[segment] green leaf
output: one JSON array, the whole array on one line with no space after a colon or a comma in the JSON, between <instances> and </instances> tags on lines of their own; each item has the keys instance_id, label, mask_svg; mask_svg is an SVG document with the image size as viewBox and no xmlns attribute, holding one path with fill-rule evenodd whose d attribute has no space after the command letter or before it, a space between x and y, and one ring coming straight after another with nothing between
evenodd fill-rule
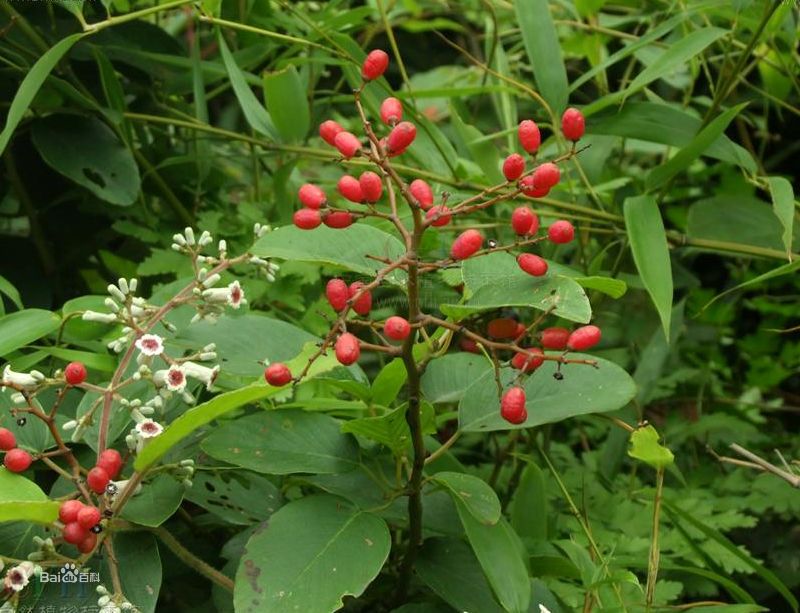
<instances>
[{"instance_id":1,"label":"green leaf","mask_svg":"<svg viewBox=\"0 0 800 613\"><path fill-rule=\"evenodd\" d=\"M11 301L19 310L23 310L23 306L20 295L18 291L11 282L10 282L4 277L0 275L0 293L8 297ZM0 297L0 305L2 305L2 300ZM4 310L1 314L5 314Z\"/></svg>"},{"instance_id":2,"label":"green leaf","mask_svg":"<svg viewBox=\"0 0 800 613\"><path fill-rule=\"evenodd\" d=\"M669 339L670 322L673 294L673 285L671 264L665 229L655 197L645 195L627 198L624 202L624 218L634 260L643 283L648 292L659 315L666 338Z\"/></svg>"},{"instance_id":3,"label":"green leaf","mask_svg":"<svg viewBox=\"0 0 800 613\"><path fill-rule=\"evenodd\" d=\"M567 76L558 37L547 0L515 0L514 5L518 24L529 61L533 70L539 92L548 103L554 114L559 115L566 108L569 94Z\"/></svg>"},{"instance_id":4,"label":"green leaf","mask_svg":"<svg viewBox=\"0 0 800 613\"><path fill-rule=\"evenodd\" d=\"M21 521L45 524L52 524L58 517L58 511L61 503L55 501L21 502L16 501L14 502L0 502L0 523Z\"/></svg>"},{"instance_id":5,"label":"green leaf","mask_svg":"<svg viewBox=\"0 0 800 613\"><path fill-rule=\"evenodd\" d=\"M25 309L0 318L0 357L5 355L51 333L59 327L61 320L57 314L41 309Z\"/></svg>"},{"instance_id":6,"label":"green leaf","mask_svg":"<svg viewBox=\"0 0 800 613\"><path fill-rule=\"evenodd\" d=\"M407 370L401 358L395 358L383 367L373 381L371 388L371 397L374 404L385 406L390 406L392 402L396 397L407 379Z\"/></svg>"},{"instance_id":7,"label":"green leaf","mask_svg":"<svg viewBox=\"0 0 800 613\"><path fill-rule=\"evenodd\" d=\"M28 71L12 101L7 114L5 126L0 134L0 155L4 152L14 132L42 85L56 65L75 43L86 35L82 33L77 33L64 38L42 55Z\"/></svg>"},{"instance_id":8,"label":"green leaf","mask_svg":"<svg viewBox=\"0 0 800 613\"><path fill-rule=\"evenodd\" d=\"M32 501L39 502L48 500L46 494L32 481L19 474L12 473L2 466L0 466L0 502L25 502Z\"/></svg>"},{"instance_id":9,"label":"green leaf","mask_svg":"<svg viewBox=\"0 0 800 613\"><path fill-rule=\"evenodd\" d=\"M301 141L308 132L310 124L310 115L308 102L305 89L294 65L290 65L282 70L265 74L263 78L264 91L267 108L274 124L278 132L284 141L293 142Z\"/></svg>"},{"instance_id":10,"label":"green leaf","mask_svg":"<svg viewBox=\"0 0 800 613\"><path fill-rule=\"evenodd\" d=\"M631 376L616 364L593 356L578 354L570 354L571 358L595 360L598 368L582 364L566 364L561 366L562 380L557 380L552 376L556 371L556 362L551 360L545 362L525 383L528 418L522 425L511 425L500 416L500 404L493 372L488 372L473 383L467 390L459 405L459 426L464 431L490 431L527 428L543 424L556 422L579 415L612 411L624 407L635 395L636 389ZM518 373L504 367L501 371L501 383L506 387Z\"/></svg>"},{"instance_id":11,"label":"green leaf","mask_svg":"<svg viewBox=\"0 0 800 613\"><path fill-rule=\"evenodd\" d=\"M394 260L405 254L405 248L397 238L385 232L364 224L356 224L344 229L333 229L321 226L311 231L302 230L293 226L283 226L268 233L256 242L251 251L255 255L262 257L272 257L295 261L334 265L357 273L372 276L385 265L367 255ZM396 283L405 276L397 271L387 276L387 280Z\"/></svg>"},{"instance_id":12,"label":"green leaf","mask_svg":"<svg viewBox=\"0 0 800 613\"><path fill-rule=\"evenodd\" d=\"M421 380L421 387L424 397L431 403L446 403L459 401L464 395L468 387L479 377L492 369L491 363L482 355L478 355L466 352L448 353L441 357L432 360L427 366Z\"/></svg>"},{"instance_id":13,"label":"green leaf","mask_svg":"<svg viewBox=\"0 0 800 613\"><path fill-rule=\"evenodd\" d=\"M548 531L547 524L549 506L547 498L546 486L543 473L539 467L532 462L528 462L521 476L511 504L510 510L512 527L521 538L537 541L547 540Z\"/></svg>"},{"instance_id":14,"label":"green leaf","mask_svg":"<svg viewBox=\"0 0 800 613\"><path fill-rule=\"evenodd\" d=\"M505 611L520 613L527 611L530 599L530 585L527 571L522 555L523 549L516 534L506 520L501 518L495 525L489 525L479 522L461 501L456 499L456 508L470 544L494 593Z\"/></svg>"},{"instance_id":15,"label":"green leaf","mask_svg":"<svg viewBox=\"0 0 800 613\"><path fill-rule=\"evenodd\" d=\"M800 259L796 259L795 261L781 266L740 284L721 293L716 296L705 305L701 311L705 309L717 300L730 293L751 287L777 277L792 273L800 269Z\"/></svg>"},{"instance_id":16,"label":"green leaf","mask_svg":"<svg viewBox=\"0 0 800 613\"><path fill-rule=\"evenodd\" d=\"M162 566L157 543L153 535L140 532L123 532L114 534L114 554L118 561L123 593L128 601L134 605L135 609L143 613L152 613L156 610L159 592L162 582ZM112 585L111 573L108 568L107 556L105 556L101 570L101 581L106 585Z\"/></svg>"},{"instance_id":17,"label":"green leaf","mask_svg":"<svg viewBox=\"0 0 800 613\"><path fill-rule=\"evenodd\" d=\"M714 119L694 137L692 141L664 164L655 167L647 175L645 183L648 190L652 190L662 185L677 174L687 168L694 160L705 152L711 144L718 140L729 124L739 112L747 106L746 102L729 109Z\"/></svg>"},{"instance_id":18,"label":"green leaf","mask_svg":"<svg viewBox=\"0 0 800 613\"><path fill-rule=\"evenodd\" d=\"M654 468L661 469L674 463L674 455L668 448L659 443L660 436L656 430L651 424L637 429L630 435L630 447L628 451L629 456L644 462Z\"/></svg>"},{"instance_id":19,"label":"green leaf","mask_svg":"<svg viewBox=\"0 0 800 613\"><path fill-rule=\"evenodd\" d=\"M196 471L192 478L193 486L185 491L185 498L217 516L227 523L235 525L249 525L268 519L283 503L280 491L268 478L250 471L238 470L204 470Z\"/></svg>"},{"instance_id":20,"label":"green leaf","mask_svg":"<svg viewBox=\"0 0 800 613\"><path fill-rule=\"evenodd\" d=\"M390 546L390 532L382 519L358 509L333 496L321 495L302 498L283 507L271 517L264 530L255 533L248 542L237 571L234 593L234 605L237 613L269 611L273 613L291 612L324 613L340 609L345 595L359 596L379 573L388 557Z\"/></svg>"},{"instance_id":21,"label":"green leaf","mask_svg":"<svg viewBox=\"0 0 800 613\"><path fill-rule=\"evenodd\" d=\"M117 365L117 359L110 355L96 353L84 351L45 346L30 346L36 349L66 362L79 361L83 362L87 369L103 372L113 372Z\"/></svg>"},{"instance_id":22,"label":"green leaf","mask_svg":"<svg viewBox=\"0 0 800 613\"><path fill-rule=\"evenodd\" d=\"M139 454L134 463L134 470L141 472L156 462L173 447L196 430L227 413L248 404L282 393L285 387L274 387L259 383L221 394L206 402L186 411L174 421L157 437L151 440ZM322 357L315 361L308 373L309 378L340 365L332 355ZM311 354L316 353L316 347L310 343L299 356L287 364L290 369L298 371L303 368Z\"/></svg>"},{"instance_id":23,"label":"green leaf","mask_svg":"<svg viewBox=\"0 0 800 613\"><path fill-rule=\"evenodd\" d=\"M457 611L472 611L484 613L501 613L503 610L492 596L492 591L474 553L465 542L459 539L449 538L429 538L424 542L415 565L415 571L426 585Z\"/></svg>"},{"instance_id":24,"label":"green leaf","mask_svg":"<svg viewBox=\"0 0 800 613\"><path fill-rule=\"evenodd\" d=\"M150 482L143 484L141 491L132 497L126 504L122 512L121 517L137 524L146 526L155 527L159 526L167 520L177 509L180 505L184 495L184 486L173 477L168 475L158 475Z\"/></svg>"},{"instance_id":25,"label":"green leaf","mask_svg":"<svg viewBox=\"0 0 800 613\"><path fill-rule=\"evenodd\" d=\"M202 442L201 447L210 456L257 472L271 474L312 473L328 474L346 472L355 468L358 462L358 447L351 437L341 432L341 423L328 415L295 410L262 411L233 421L216 429Z\"/></svg>"},{"instance_id":26,"label":"green leaf","mask_svg":"<svg viewBox=\"0 0 800 613\"><path fill-rule=\"evenodd\" d=\"M783 233L782 238L783 244L791 262L791 255L793 240L793 233L795 206L794 203L794 194L792 184L786 179L782 177L767 177L773 206L773 211L783 227Z\"/></svg>"},{"instance_id":27,"label":"green leaf","mask_svg":"<svg viewBox=\"0 0 800 613\"><path fill-rule=\"evenodd\" d=\"M465 123L460 116L455 106L450 104L450 115L457 133L467 149L471 157L480 167L487 179L493 184L502 183L504 179L501 169L500 157L497 148L493 142L487 139L475 126Z\"/></svg>"},{"instance_id":28,"label":"green leaf","mask_svg":"<svg viewBox=\"0 0 800 613\"><path fill-rule=\"evenodd\" d=\"M373 417L363 417L343 422L340 431L365 437L378 442L392 449L396 454L408 448L411 438L409 427L406 418L407 405L403 405L381 416ZM432 406L426 403L422 403L422 414L423 430L431 429L436 430L432 426L434 417Z\"/></svg>"},{"instance_id":29,"label":"green leaf","mask_svg":"<svg viewBox=\"0 0 800 613\"><path fill-rule=\"evenodd\" d=\"M496 253L468 260L462 264L463 281L471 294L463 304L446 304L441 306L442 312L456 319L460 319L475 313L511 306L528 307L547 311L552 310L553 315L581 323L588 323L591 318L591 307L584 290L574 279L555 274L539 278L532 277L520 270L514 257L507 253Z\"/></svg>"},{"instance_id":30,"label":"green leaf","mask_svg":"<svg viewBox=\"0 0 800 613\"><path fill-rule=\"evenodd\" d=\"M32 135L33 143L46 163L65 177L86 188L99 198L111 204L126 206L136 201L140 187L140 178L138 168L131 152L104 123L92 117L79 117L71 115L53 115L33 122Z\"/></svg>"},{"instance_id":31,"label":"green leaf","mask_svg":"<svg viewBox=\"0 0 800 613\"><path fill-rule=\"evenodd\" d=\"M496 493L486 482L477 477L463 473L443 471L436 473L430 477L430 481L444 487L451 496L456 504L460 504L478 521L484 524L492 525L497 523L501 516L501 505Z\"/></svg>"},{"instance_id":32,"label":"green leaf","mask_svg":"<svg viewBox=\"0 0 800 613\"><path fill-rule=\"evenodd\" d=\"M242 71L238 66L234 57L230 51L221 32L217 38L222 58L232 87L243 112L245 119L252 129L272 139L277 140L275 127L269 114L253 93Z\"/></svg>"}]
</instances>

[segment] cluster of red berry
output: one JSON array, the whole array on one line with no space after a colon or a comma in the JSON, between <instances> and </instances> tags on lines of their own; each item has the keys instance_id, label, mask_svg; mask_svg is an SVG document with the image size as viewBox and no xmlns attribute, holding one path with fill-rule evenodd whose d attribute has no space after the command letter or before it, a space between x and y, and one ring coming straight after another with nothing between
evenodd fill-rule
<instances>
[{"instance_id":1,"label":"cluster of red berry","mask_svg":"<svg viewBox=\"0 0 800 613\"><path fill-rule=\"evenodd\" d=\"M62 536L65 542L75 545L83 553L89 553L95 549L97 542L97 534L100 530L101 513L96 507L84 504L78 500L72 499L62 503L59 509L59 520L63 523Z\"/></svg>"},{"instance_id":2,"label":"cluster of red berry","mask_svg":"<svg viewBox=\"0 0 800 613\"><path fill-rule=\"evenodd\" d=\"M91 490L97 494L104 493L109 482L117 477L123 465L123 461L119 452L113 449L107 449L99 454L98 459L94 467L88 471L86 480L87 484Z\"/></svg>"}]
</instances>

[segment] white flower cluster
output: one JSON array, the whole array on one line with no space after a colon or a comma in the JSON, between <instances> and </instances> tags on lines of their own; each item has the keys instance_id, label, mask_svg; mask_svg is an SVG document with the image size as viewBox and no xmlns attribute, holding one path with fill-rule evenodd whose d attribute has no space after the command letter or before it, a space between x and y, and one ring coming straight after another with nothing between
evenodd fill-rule
<instances>
[{"instance_id":1,"label":"white flower cluster","mask_svg":"<svg viewBox=\"0 0 800 613\"><path fill-rule=\"evenodd\" d=\"M96 591L100 596L97 602L99 609L98 613L120 613L123 611L136 611L135 607L129 601L125 600L118 602L112 599L112 597L107 588L102 585L98 585Z\"/></svg>"},{"instance_id":2,"label":"white flower cluster","mask_svg":"<svg viewBox=\"0 0 800 613\"><path fill-rule=\"evenodd\" d=\"M20 592L27 586L32 576L37 573L41 572L41 568L28 561L24 561L17 565L9 568L3 580L3 588L12 592ZM0 572L3 568L3 563L0 559Z\"/></svg>"}]
</instances>

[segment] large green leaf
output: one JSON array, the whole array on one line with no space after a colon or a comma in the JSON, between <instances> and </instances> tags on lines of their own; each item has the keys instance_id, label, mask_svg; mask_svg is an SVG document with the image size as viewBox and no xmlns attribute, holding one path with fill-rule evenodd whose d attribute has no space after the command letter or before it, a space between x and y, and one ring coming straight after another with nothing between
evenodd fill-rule
<instances>
[{"instance_id":1,"label":"large green leaf","mask_svg":"<svg viewBox=\"0 0 800 613\"><path fill-rule=\"evenodd\" d=\"M655 197L646 195L627 198L624 203L624 216L633 257L643 283L649 293L659 315L666 338L669 338L670 320L672 307L673 285L670 256L663 221Z\"/></svg>"},{"instance_id":2,"label":"large green leaf","mask_svg":"<svg viewBox=\"0 0 800 613\"><path fill-rule=\"evenodd\" d=\"M550 310L556 316L581 323L588 323L591 318L591 307L585 292L581 286L573 279L555 274L540 278L533 277L520 270L514 257L507 253L495 253L465 261L462 266L462 273L465 285L471 295L461 304L446 304L441 306L442 312L456 319L461 319L472 314L510 306L529 307L541 310Z\"/></svg>"},{"instance_id":3,"label":"large green leaf","mask_svg":"<svg viewBox=\"0 0 800 613\"><path fill-rule=\"evenodd\" d=\"M21 521L45 524L50 524L57 519L60 503L55 501L21 502L16 501L14 502L0 502L0 523Z\"/></svg>"},{"instance_id":4,"label":"large green leaf","mask_svg":"<svg viewBox=\"0 0 800 613\"><path fill-rule=\"evenodd\" d=\"M358 462L358 448L352 437L342 433L340 422L323 413L312 413L296 410L278 410L261 412L232 421L214 430L201 444L202 449L212 457L261 473L274 474L309 473L340 473L355 469Z\"/></svg>"},{"instance_id":5,"label":"large green leaf","mask_svg":"<svg viewBox=\"0 0 800 613\"><path fill-rule=\"evenodd\" d=\"M431 361L427 366L421 380L421 387L424 397L431 403L457 402L462 398L470 384L479 377L492 369L491 363L482 355L478 355L466 352L460 352L447 354Z\"/></svg>"},{"instance_id":6,"label":"large green leaf","mask_svg":"<svg viewBox=\"0 0 800 613\"><path fill-rule=\"evenodd\" d=\"M501 505L496 493L487 483L478 477L463 473L444 471L435 473L430 479L434 483L444 487L454 500L456 504L460 504L478 521L485 524L496 524L501 516Z\"/></svg>"},{"instance_id":7,"label":"large green leaf","mask_svg":"<svg viewBox=\"0 0 800 613\"><path fill-rule=\"evenodd\" d=\"M54 331L59 327L61 320L57 314L41 309L25 309L0 318L0 356L4 356Z\"/></svg>"},{"instance_id":8,"label":"large green leaf","mask_svg":"<svg viewBox=\"0 0 800 613\"><path fill-rule=\"evenodd\" d=\"M217 471L205 469L196 472L192 478L193 486L187 489L185 495L187 499L219 517L228 524L239 525L249 525L265 520L282 505L282 498L279 489L267 478L251 471L239 470L230 470L226 468Z\"/></svg>"},{"instance_id":9,"label":"large green leaf","mask_svg":"<svg viewBox=\"0 0 800 613\"><path fill-rule=\"evenodd\" d=\"M333 229L323 226L310 231L299 229L293 226L284 226L268 233L258 240L251 250L253 254L263 257L274 257L289 260L333 265L366 275L373 275L385 265L380 262L367 256L375 256L395 260L406 251L401 242L392 235L365 224L356 224L344 229ZM387 280L396 282L405 276L397 272L388 275Z\"/></svg>"},{"instance_id":10,"label":"large green leaf","mask_svg":"<svg viewBox=\"0 0 800 613\"><path fill-rule=\"evenodd\" d=\"M561 47L547 0L515 0L514 5L518 24L528 58L532 67L539 91L555 114L560 114L566 107L569 93L566 71L562 56Z\"/></svg>"},{"instance_id":11,"label":"large green leaf","mask_svg":"<svg viewBox=\"0 0 800 613\"><path fill-rule=\"evenodd\" d=\"M7 470L4 466L0 466L0 502L47 501L47 496L34 482L19 474L13 473Z\"/></svg>"},{"instance_id":12,"label":"large green leaf","mask_svg":"<svg viewBox=\"0 0 800 613\"><path fill-rule=\"evenodd\" d=\"M140 532L114 533L114 553L119 565L119 571L123 592L128 600L142 613L152 613L156 610L159 593L162 581L162 566L157 543L153 535ZM101 569L101 581L106 585L112 585L111 575L105 559Z\"/></svg>"},{"instance_id":13,"label":"large green leaf","mask_svg":"<svg viewBox=\"0 0 800 613\"><path fill-rule=\"evenodd\" d=\"M505 421L500 415L498 392L493 371L484 375L468 388L459 405L459 424L463 431L488 431L524 428L560 421L578 415L613 411L626 405L635 395L636 387L628 373L614 363L593 356L578 354L569 354L573 358L593 359L599 364L597 368L581 364L565 364L560 368L564 379L558 380L552 377L556 370L556 361L547 361L525 382L528 418L523 424L513 425ZM507 386L517 373L504 367L501 371L501 382Z\"/></svg>"},{"instance_id":14,"label":"large green leaf","mask_svg":"<svg viewBox=\"0 0 800 613\"><path fill-rule=\"evenodd\" d=\"M310 124L310 118L309 107L305 89L296 68L292 64L281 71L266 73L263 78L265 99L272 120L283 140L293 142L302 140L307 134Z\"/></svg>"},{"instance_id":15,"label":"large green leaf","mask_svg":"<svg viewBox=\"0 0 800 613\"><path fill-rule=\"evenodd\" d=\"M0 134L0 155L4 152L15 130L44 82L54 68L75 43L86 35L83 33L77 33L66 37L57 43L40 57L27 73L12 101L7 113L5 126Z\"/></svg>"},{"instance_id":16,"label":"large green leaf","mask_svg":"<svg viewBox=\"0 0 800 613\"><path fill-rule=\"evenodd\" d=\"M792 185L788 180L782 177L768 177L767 181L769 186L773 207L773 211L783 227L782 239L784 247L788 255L792 251L794 219L795 215L794 193Z\"/></svg>"},{"instance_id":17,"label":"large green leaf","mask_svg":"<svg viewBox=\"0 0 800 613\"><path fill-rule=\"evenodd\" d=\"M365 437L378 442L398 453L406 449L411 444L411 436L406 417L407 405L405 404L381 416L363 417L346 421L341 426L341 431ZM421 411L422 415L423 432L428 433L435 432L433 407L427 403L422 403Z\"/></svg>"},{"instance_id":18,"label":"large green leaf","mask_svg":"<svg viewBox=\"0 0 800 613\"><path fill-rule=\"evenodd\" d=\"M131 498L126 504L120 516L137 524L153 527L161 526L177 509L180 505L184 495L184 486L173 477L166 475L158 475L151 482L143 484L141 491Z\"/></svg>"},{"instance_id":19,"label":"large green leaf","mask_svg":"<svg viewBox=\"0 0 800 613\"><path fill-rule=\"evenodd\" d=\"M343 596L359 596L379 573L388 556L390 548L390 533L384 521L376 516L363 512L334 496L320 495L301 498L283 507L271 517L264 530L255 533L248 542L237 572L234 593L234 605L237 613L269 611L273 613L327 613L343 607Z\"/></svg>"},{"instance_id":20,"label":"large green leaf","mask_svg":"<svg viewBox=\"0 0 800 613\"><path fill-rule=\"evenodd\" d=\"M124 206L132 204L137 198L140 187L139 171L132 153L107 125L92 117L81 117L69 115L52 115L34 122L32 132L33 142L45 162L55 170L74 182L86 188L100 199L112 204Z\"/></svg>"},{"instance_id":21,"label":"large green leaf","mask_svg":"<svg viewBox=\"0 0 800 613\"><path fill-rule=\"evenodd\" d=\"M549 514L549 509L546 486L542 470L534 462L529 462L523 471L513 498L510 510L511 518L511 523L517 534L524 539L539 540L543 541L547 539L548 532L547 525Z\"/></svg>"},{"instance_id":22,"label":"large green leaf","mask_svg":"<svg viewBox=\"0 0 800 613\"><path fill-rule=\"evenodd\" d=\"M451 538L428 538L419 552L418 560L415 565L415 570L424 583L457 611L471 611L485 613L499 613L503 611L492 595L492 591L474 553L464 541Z\"/></svg>"}]
</instances>

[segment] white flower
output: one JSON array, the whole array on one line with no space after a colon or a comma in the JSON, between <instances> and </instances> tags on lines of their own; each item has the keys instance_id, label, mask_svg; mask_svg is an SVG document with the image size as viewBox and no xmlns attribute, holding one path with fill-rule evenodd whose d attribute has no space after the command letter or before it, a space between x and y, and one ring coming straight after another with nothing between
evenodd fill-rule
<instances>
[{"instance_id":1,"label":"white flower","mask_svg":"<svg viewBox=\"0 0 800 613\"><path fill-rule=\"evenodd\" d=\"M163 427L158 423L153 420L148 418L141 421L134 427L139 436L144 439L153 438L159 435L163 432Z\"/></svg>"},{"instance_id":2,"label":"white flower","mask_svg":"<svg viewBox=\"0 0 800 613\"><path fill-rule=\"evenodd\" d=\"M199 380L205 384L207 389L210 389L219 374L220 366L218 365L211 368L189 361L182 363L184 372L188 376Z\"/></svg>"},{"instance_id":3,"label":"white flower","mask_svg":"<svg viewBox=\"0 0 800 613\"><path fill-rule=\"evenodd\" d=\"M9 569L6 574L3 584L5 589L18 592L25 588L29 582L29 578L33 575L34 569L34 565L30 562L27 561Z\"/></svg>"},{"instance_id":4,"label":"white flower","mask_svg":"<svg viewBox=\"0 0 800 613\"><path fill-rule=\"evenodd\" d=\"M27 373L14 372L10 367L10 365L6 365L3 371L2 384L6 385L11 384L18 386L25 389L31 389L36 388L39 384L40 380L32 375Z\"/></svg>"},{"instance_id":5,"label":"white flower","mask_svg":"<svg viewBox=\"0 0 800 613\"><path fill-rule=\"evenodd\" d=\"M113 323L117 321L117 315L113 313L102 313L89 310L83 312L82 317L83 321L87 321L103 323Z\"/></svg>"},{"instance_id":6,"label":"white flower","mask_svg":"<svg viewBox=\"0 0 800 613\"><path fill-rule=\"evenodd\" d=\"M244 291L237 280L228 285L228 304L235 309L239 309L241 305L246 303Z\"/></svg>"},{"instance_id":7,"label":"white flower","mask_svg":"<svg viewBox=\"0 0 800 613\"><path fill-rule=\"evenodd\" d=\"M539 604L539 612L542 613L551 613L549 609L542 604Z\"/></svg>"},{"instance_id":8,"label":"white flower","mask_svg":"<svg viewBox=\"0 0 800 613\"><path fill-rule=\"evenodd\" d=\"M150 357L159 355L164 351L163 340L160 336L153 334L144 334L135 343L136 347L146 356Z\"/></svg>"},{"instance_id":9,"label":"white flower","mask_svg":"<svg viewBox=\"0 0 800 613\"><path fill-rule=\"evenodd\" d=\"M186 378L183 367L178 364L173 364L168 369L156 371L153 375L153 380L158 387L165 386L171 391L178 392L182 392L186 385Z\"/></svg>"}]
</instances>

